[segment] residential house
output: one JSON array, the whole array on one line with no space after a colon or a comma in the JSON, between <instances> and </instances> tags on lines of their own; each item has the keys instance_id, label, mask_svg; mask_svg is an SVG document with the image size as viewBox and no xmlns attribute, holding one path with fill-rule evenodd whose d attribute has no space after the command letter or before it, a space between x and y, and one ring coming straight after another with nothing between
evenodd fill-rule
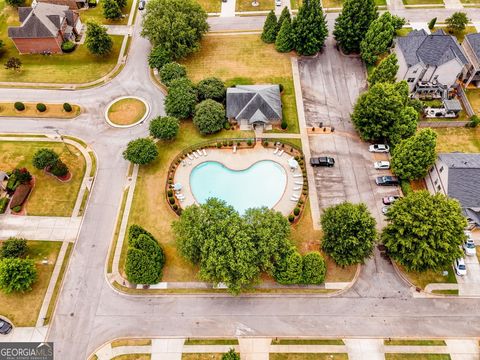
<instances>
[{"instance_id":1,"label":"residential house","mask_svg":"<svg viewBox=\"0 0 480 360\"><path fill-rule=\"evenodd\" d=\"M465 77L465 86L472 84L480 88L480 33L475 33L473 34L467 34L464 39L462 43L462 47L468 59L470 64L467 73Z\"/></svg>"},{"instance_id":2,"label":"residential house","mask_svg":"<svg viewBox=\"0 0 480 360\"><path fill-rule=\"evenodd\" d=\"M439 153L436 163L430 170L425 179L429 192L433 194L440 193L456 199L460 202L464 214L467 218L472 226L480 227L480 154L474 154L456 153Z\"/></svg>"},{"instance_id":3,"label":"residential house","mask_svg":"<svg viewBox=\"0 0 480 360\"><path fill-rule=\"evenodd\" d=\"M21 24L22 25L8 28L8 34L21 54L32 53L60 53L62 42L69 40L74 40L76 36L80 34L82 29L82 25L78 12L70 10L68 6L43 3L39 3L32 7L20 7L18 11Z\"/></svg>"},{"instance_id":4,"label":"residential house","mask_svg":"<svg viewBox=\"0 0 480 360\"><path fill-rule=\"evenodd\" d=\"M424 29L420 30L414 30L404 37L398 37L395 42L395 52L398 58L399 69L397 73L397 80L406 80L411 91L419 95L428 95L435 98L446 98L450 89L456 84L457 79L463 79L469 66L469 62L462 48L455 37L447 34L443 30L439 30L429 35Z\"/></svg>"},{"instance_id":5,"label":"residential house","mask_svg":"<svg viewBox=\"0 0 480 360\"><path fill-rule=\"evenodd\" d=\"M88 7L88 0L33 0L32 5L33 6L34 6L38 3L47 3L51 4L68 6L70 10L75 10L84 8Z\"/></svg>"},{"instance_id":6,"label":"residential house","mask_svg":"<svg viewBox=\"0 0 480 360\"><path fill-rule=\"evenodd\" d=\"M279 85L239 85L227 89L226 98L226 107L227 117L230 121L234 120L238 122L241 130L249 130L261 127L266 130L272 129L273 125L282 123L282 107L280 89Z\"/></svg>"}]
</instances>

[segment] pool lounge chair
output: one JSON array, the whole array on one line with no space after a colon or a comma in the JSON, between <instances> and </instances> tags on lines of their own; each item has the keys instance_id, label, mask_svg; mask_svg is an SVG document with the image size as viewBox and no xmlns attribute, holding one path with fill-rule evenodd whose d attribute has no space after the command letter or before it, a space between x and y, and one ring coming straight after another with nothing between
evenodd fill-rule
<instances>
[{"instance_id":1,"label":"pool lounge chair","mask_svg":"<svg viewBox=\"0 0 480 360\"><path fill-rule=\"evenodd\" d=\"M298 202L299 198L296 198L292 197L289 199L293 202Z\"/></svg>"},{"instance_id":2,"label":"pool lounge chair","mask_svg":"<svg viewBox=\"0 0 480 360\"><path fill-rule=\"evenodd\" d=\"M302 189L302 187L301 186L297 186L293 188L293 191L297 191Z\"/></svg>"},{"instance_id":3,"label":"pool lounge chair","mask_svg":"<svg viewBox=\"0 0 480 360\"><path fill-rule=\"evenodd\" d=\"M205 149L202 149L202 152L204 156L207 156L207 153Z\"/></svg>"},{"instance_id":4,"label":"pool lounge chair","mask_svg":"<svg viewBox=\"0 0 480 360\"><path fill-rule=\"evenodd\" d=\"M293 176L294 178L298 178L303 177L303 174L294 174Z\"/></svg>"},{"instance_id":5,"label":"pool lounge chair","mask_svg":"<svg viewBox=\"0 0 480 360\"><path fill-rule=\"evenodd\" d=\"M236 153L237 149L236 145L234 145L233 148L233 153Z\"/></svg>"},{"instance_id":6,"label":"pool lounge chair","mask_svg":"<svg viewBox=\"0 0 480 360\"><path fill-rule=\"evenodd\" d=\"M196 151L199 156L203 156L203 152L202 154L201 150L196 150Z\"/></svg>"},{"instance_id":7,"label":"pool lounge chair","mask_svg":"<svg viewBox=\"0 0 480 360\"><path fill-rule=\"evenodd\" d=\"M279 150L279 149L280 148L276 147L273 153L273 154L277 154Z\"/></svg>"},{"instance_id":8,"label":"pool lounge chair","mask_svg":"<svg viewBox=\"0 0 480 360\"><path fill-rule=\"evenodd\" d=\"M190 160L194 160L194 157L189 153L188 152L187 156Z\"/></svg>"},{"instance_id":9,"label":"pool lounge chair","mask_svg":"<svg viewBox=\"0 0 480 360\"><path fill-rule=\"evenodd\" d=\"M303 182L295 181L294 184L297 185L303 185Z\"/></svg>"},{"instance_id":10,"label":"pool lounge chair","mask_svg":"<svg viewBox=\"0 0 480 360\"><path fill-rule=\"evenodd\" d=\"M285 150L281 150L278 154L279 158L280 157L283 155L284 151Z\"/></svg>"},{"instance_id":11,"label":"pool lounge chair","mask_svg":"<svg viewBox=\"0 0 480 360\"><path fill-rule=\"evenodd\" d=\"M193 154L195 158L199 158L198 154L194 151Z\"/></svg>"}]
</instances>

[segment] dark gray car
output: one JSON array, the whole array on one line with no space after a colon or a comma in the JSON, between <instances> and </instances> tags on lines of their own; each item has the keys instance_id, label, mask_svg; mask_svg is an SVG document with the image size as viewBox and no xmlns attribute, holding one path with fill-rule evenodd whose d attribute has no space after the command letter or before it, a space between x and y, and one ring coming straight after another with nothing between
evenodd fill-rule
<instances>
[{"instance_id":1,"label":"dark gray car","mask_svg":"<svg viewBox=\"0 0 480 360\"><path fill-rule=\"evenodd\" d=\"M310 160L310 162L311 166L315 167L320 166L329 167L333 167L335 163L335 162L334 158L328 157L312 157Z\"/></svg>"},{"instance_id":2,"label":"dark gray car","mask_svg":"<svg viewBox=\"0 0 480 360\"><path fill-rule=\"evenodd\" d=\"M394 186L399 185L399 181L397 177L393 176L382 176L376 178L376 184L382 186Z\"/></svg>"},{"instance_id":3,"label":"dark gray car","mask_svg":"<svg viewBox=\"0 0 480 360\"><path fill-rule=\"evenodd\" d=\"M5 320L1 320L0 318L0 334L5 335L6 335L12 331L13 326Z\"/></svg>"}]
</instances>

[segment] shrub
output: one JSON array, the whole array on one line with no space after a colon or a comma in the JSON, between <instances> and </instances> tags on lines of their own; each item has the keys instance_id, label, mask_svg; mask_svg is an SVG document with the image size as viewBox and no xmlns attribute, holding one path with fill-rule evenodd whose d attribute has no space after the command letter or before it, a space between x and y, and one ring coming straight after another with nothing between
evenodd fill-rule
<instances>
[{"instance_id":1,"label":"shrub","mask_svg":"<svg viewBox=\"0 0 480 360\"><path fill-rule=\"evenodd\" d=\"M29 183L32 179L32 176L29 171L25 168L21 168L19 169L15 169L13 170L13 174L17 181L21 184Z\"/></svg>"},{"instance_id":2,"label":"shrub","mask_svg":"<svg viewBox=\"0 0 480 360\"><path fill-rule=\"evenodd\" d=\"M56 153L52 150L48 148L42 148L38 150L37 150L33 157L32 162L33 166L36 168L41 170L46 168L47 167L51 166L57 162L59 158L58 154Z\"/></svg>"},{"instance_id":3,"label":"shrub","mask_svg":"<svg viewBox=\"0 0 480 360\"><path fill-rule=\"evenodd\" d=\"M295 220L295 216L291 214L288 216L288 218L289 222L293 222Z\"/></svg>"},{"instance_id":4,"label":"shrub","mask_svg":"<svg viewBox=\"0 0 480 360\"><path fill-rule=\"evenodd\" d=\"M123 158L135 164L140 164L142 165L147 164L155 160L158 155L158 149L156 145L152 139L146 138L138 138L140 139L133 140L129 142L126 149L123 153Z\"/></svg>"},{"instance_id":5,"label":"shrub","mask_svg":"<svg viewBox=\"0 0 480 360\"><path fill-rule=\"evenodd\" d=\"M30 259L7 258L0 261L0 288L6 293L10 293L14 291L23 292L31 289L31 286L37 278L37 272L34 261Z\"/></svg>"},{"instance_id":6,"label":"shrub","mask_svg":"<svg viewBox=\"0 0 480 360\"><path fill-rule=\"evenodd\" d=\"M72 106L68 103L64 103L63 106L64 111L69 112L73 111L72 110Z\"/></svg>"},{"instance_id":7,"label":"shrub","mask_svg":"<svg viewBox=\"0 0 480 360\"><path fill-rule=\"evenodd\" d=\"M224 124L224 129L226 130L230 130L231 126L230 122L226 121Z\"/></svg>"},{"instance_id":8,"label":"shrub","mask_svg":"<svg viewBox=\"0 0 480 360\"><path fill-rule=\"evenodd\" d=\"M219 102L223 102L225 97L226 89L223 81L218 78L214 77L210 77L202 80L197 84L198 95L200 100L212 99Z\"/></svg>"},{"instance_id":9,"label":"shrub","mask_svg":"<svg viewBox=\"0 0 480 360\"><path fill-rule=\"evenodd\" d=\"M221 360L240 360L240 355L234 351L236 350L232 348L226 353L222 354L222 356Z\"/></svg>"},{"instance_id":10,"label":"shrub","mask_svg":"<svg viewBox=\"0 0 480 360\"><path fill-rule=\"evenodd\" d=\"M12 237L7 240L3 242L0 251L0 258L23 258L27 255L28 249L27 243L25 239Z\"/></svg>"},{"instance_id":11,"label":"shrub","mask_svg":"<svg viewBox=\"0 0 480 360\"><path fill-rule=\"evenodd\" d=\"M286 130L288 126L288 123L284 120L282 120L281 124L281 128L284 130Z\"/></svg>"},{"instance_id":12,"label":"shrub","mask_svg":"<svg viewBox=\"0 0 480 360\"><path fill-rule=\"evenodd\" d=\"M76 44L71 41L66 41L62 43L61 48L64 53L70 53L74 51L76 47Z\"/></svg>"},{"instance_id":13,"label":"shrub","mask_svg":"<svg viewBox=\"0 0 480 360\"><path fill-rule=\"evenodd\" d=\"M132 241L137 238L141 235L146 235L152 238L153 238L153 235L149 232L143 228L138 225L134 224L133 224L129 227L128 234L128 240L130 245L130 241Z\"/></svg>"},{"instance_id":14,"label":"shrub","mask_svg":"<svg viewBox=\"0 0 480 360\"><path fill-rule=\"evenodd\" d=\"M163 266L165 262L165 257L162 249L153 236L139 226L135 226L135 229L130 228L129 233L129 245L127 253L127 257L125 267L125 272L129 281L133 283L148 284L154 284L161 280ZM130 230L139 236L134 237L130 237Z\"/></svg>"},{"instance_id":15,"label":"shrub","mask_svg":"<svg viewBox=\"0 0 480 360\"><path fill-rule=\"evenodd\" d=\"M297 207L296 207L293 212L294 212L294 215L297 216L299 215L300 211L301 210Z\"/></svg>"},{"instance_id":16,"label":"shrub","mask_svg":"<svg viewBox=\"0 0 480 360\"><path fill-rule=\"evenodd\" d=\"M276 267L274 273L275 280L281 284L298 284L302 283L302 274L303 270L302 257L296 249L292 248L289 254L280 259L275 265Z\"/></svg>"},{"instance_id":17,"label":"shrub","mask_svg":"<svg viewBox=\"0 0 480 360\"><path fill-rule=\"evenodd\" d=\"M21 207L21 206L25 201L27 199L29 192L30 194L31 186L28 184L20 184L16 189L14 194L10 203L10 209L13 209L12 210L17 207Z\"/></svg>"},{"instance_id":18,"label":"shrub","mask_svg":"<svg viewBox=\"0 0 480 360\"><path fill-rule=\"evenodd\" d=\"M158 45L153 47L149 55L148 60L148 61L150 68L160 69L166 64L171 62L172 60L172 56L170 51L166 49L163 45Z\"/></svg>"},{"instance_id":19,"label":"shrub","mask_svg":"<svg viewBox=\"0 0 480 360\"><path fill-rule=\"evenodd\" d=\"M20 206L16 206L10 210L14 211L12 212L19 213L21 211L22 207Z\"/></svg>"},{"instance_id":20,"label":"shrub","mask_svg":"<svg viewBox=\"0 0 480 360\"><path fill-rule=\"evenodd\" d=\"M186 78L180 78L171 81L167 95L165 99L165 110L167 115L182 119L186 119L192 116L195 110L195 106L197 101L197 95L192 83Z\"/></svg>"},{"instance_id":21,"label":"shrub","mask_svg":"<svg viewBox=\"0 0 480 360\"><path fill-rule=\"evenodd\" d=\"M7 192L12 193L20 183L17 178L14 174L11 174L9 180L8 180L6 188Z\"/></svg>"},{"instance_id":22,"label":"shrub","mask_svg":"<svg viewBox=\"0 0 480 360\"><path fill-rule=\"evenodd\" d=\"M247 145L250 146L252 146L253 142L251 139L248 139L247 141Z\"/></svg>"},{"instance_id":23,"label":"shrub","mask_svg":"<svg viewBox=\"0 0 480 360\"><path fill-rule=\"evenodd\" d=\"M58 159L51 167L49 171L54 175L57 177L64 177L68 174L69 170L67 166L62 160Z\"/></svg>"},{"instance_id":24,"label":"shrub","mask_svg":"<svg viewBox=\"0 0 480 360\"><path fill-rule=\"evenodd\" d=\"M208 99L203 101L195 107L195 115L192 121L202 135L215 133L219 131L224 127L225 119L225 110L222 104L210 99Z\"/></svg>"},{"instance_id":25,"label":"shrub","mask_svg":"<svg viewBox=\"0 0 480 360\"><path fill-rule=\"evenodd\" d=\"M323 283L325 279L326 271L326 267L325 262L323 258L319 252L310 252L303 257L302 283L307 284L312 284L317 285Z\"/></svg>"},{"instance_id":26,"label":"shrub","mask_svg":"<svg viewBox=\"0 0 480 360\"><path fill-rule=\"evenodd\" d=\"M167 192L167 196L170 197L174 196L173 195L173 191L172 190L168 190Z\"/></svg>"},{"instance_id":27,"label":"shrub","mask_svg":"<svg viewBox=\"0 0 480 360\"><path fill-rule=\"evenodd\" d=\"M284 91L284 87L283 84L279 84L279 91L282 93Z\"/></svg>"},{"instance_id":28,"label":"shrub","mask_svg":"<svg viewBox=\"0 0 480 360\"><path fill-rule=\"evenodd\" d=\"M470 117L469 121L466 125L466 127L472 128L476 128L480 123L480 118L476 115L474 115Z\"/></svg>"},{"instance_id":29,"label":"shrub","mask_svg":"<svg viewBox=\"0 0 480 360\"><path fill-rule=\"evenodd\" d=\"M413 192L411 188L410 182L407 180L400 179L400 187L404 196L407 196Z\"/></svg>"},{"instance_id":30,"label":"shrub","mask_svg":"<svg viewBox=\"0 0 480 360\"><path fill-rule=\"evenodd\" d=\"M41 103L37 103L36 108L39 112L43 112L46 111L47 108L45 104Z\"/></svg>"},{"instance_id":31,"label":"shrub","mask_svg":"<svg viewBox=\"0 0 480 360\"><path fill-rule=\"evenodd\" d=\"M172 208L175 212L176 211L178 210L178 205L174 204L173 203Z\"/></svg>"},{"instance_id":32,"label":"shrub","mask_svg":"<svg viewBox=\"0 0 480 360\"><path fill-rule=\"evenodd\" d=\"M1 198L0 199L0 214L6 213L5 212L9 201L9 198L5 197Z\"/></svg>"},{"instance_id":33,"label":"shrub","mask_svg":"<svg viewBox=\"0 0 480 360\"><path fill-rule=\"evenodd\" d=\"M22 111L25 110L25 106L23 102L15 102L14 104L14 108L18 111Z\"/></svg>"},{"instance_id":34,"label":"shrub","mask_svg":"<svg viewBox=\"0 0 480 360\"><path fill-rule=\"evenodd\" d=\"M166 140L170 140L174 139L177 135L180 127L179 119L169 116L159 116L151 121L149 127L150 135L157 139Z\"/></svg>"},{"instance_id":35,"label":"shrub","mask_svg":"<svg viewBox=\"0 0 480 360\"><path fill-rule=\"evenodd\" d=\"M159 71L159 75L162 82L164 84L168 87L169 87L172 81L177 79L186 77L187 75L185 66L179 64L175 62L170 62L164 65L163 65Z\"/></svg>"},{"instance_id":36,"label":"shrub","mask_svg":"<svg viewBox=\"0 0 480 360\"><path fill-rule=\"evenodd\" d=\"M172 206L175 202L175 201L174 197L169 197L169 202Z\"/></svg>"}]
</instances>

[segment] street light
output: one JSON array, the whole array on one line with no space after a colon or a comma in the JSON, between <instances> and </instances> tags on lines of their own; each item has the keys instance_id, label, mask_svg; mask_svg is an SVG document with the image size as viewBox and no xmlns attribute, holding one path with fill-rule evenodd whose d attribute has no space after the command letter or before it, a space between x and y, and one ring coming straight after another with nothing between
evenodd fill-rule
<instances>
[{"instance_id":1,"label":"street light","mask_svg":"<svg viewBox=\"0 0 480 360\"><path fill-rule=\"evenodd\" d=\"M60 138L66 148L71 155L74 155L65 142L63 135L61 134L60 133L58 129L53 129L54 131Z\"/></svg>"}]
</instances>

